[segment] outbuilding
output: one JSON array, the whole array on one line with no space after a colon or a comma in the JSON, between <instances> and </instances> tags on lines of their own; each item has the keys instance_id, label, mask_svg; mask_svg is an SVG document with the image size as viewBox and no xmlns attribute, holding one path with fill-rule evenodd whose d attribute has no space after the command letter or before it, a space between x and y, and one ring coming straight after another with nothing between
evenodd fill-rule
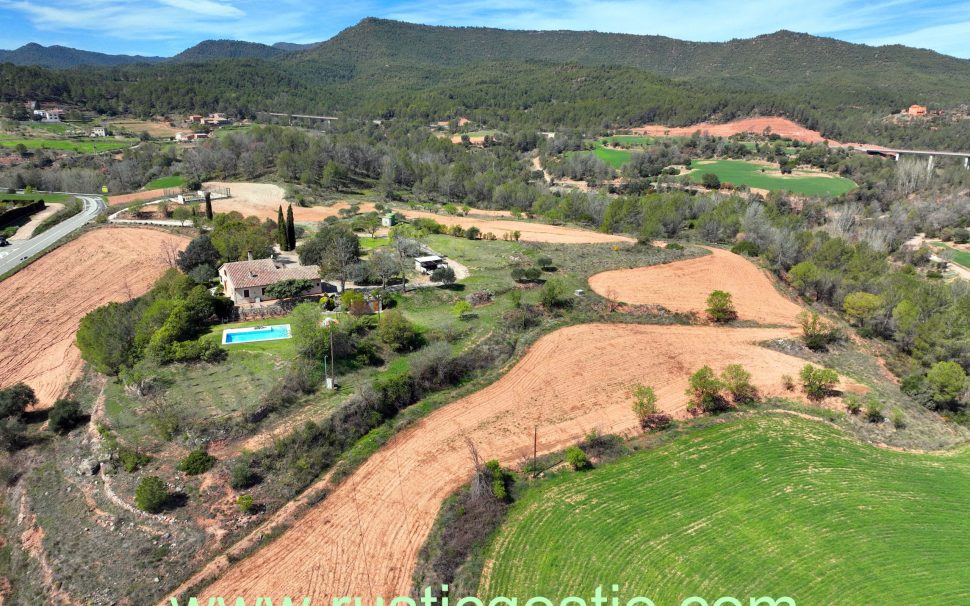
<instances>
[{"instance_id":1,"label":"outbuilding","mask_svg":"<svg viewBox=\"0 0 970 606\"><path fill-rule=\"evenodd\" d=\"M433 271L441 266L446 264L442 257L435 255L427 255L429 256L415 257L415 269L420 272L426 274L432 273Z\"/></svg>"}]
</instances>

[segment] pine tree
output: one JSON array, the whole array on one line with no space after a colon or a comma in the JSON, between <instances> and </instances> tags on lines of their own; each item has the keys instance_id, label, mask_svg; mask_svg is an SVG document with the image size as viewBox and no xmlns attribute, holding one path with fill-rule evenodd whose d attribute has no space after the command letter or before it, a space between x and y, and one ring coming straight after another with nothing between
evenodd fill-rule
<instances>
[{"instance_id":1,"label":"pine tree","mask_svg":"<svg viewBox=\"0 0 970 606\"><path fill-rule=\"evenodd\" d=\"M296 235L294 218L292 206L290 203L287 210L286 233L287 241L289 246L288 250L294 250L296 247Z\"/></svg>"},{"instance_id":2,"label":"pine tree","mask_svg":"<svg viewBox=\"0 0 970 606\"><path fill-rule=\"evenodd\" d=\"M205 211L206 219L210 221L213 220L213 213L211 201L211 193L207 191L204 196L205 200Z\"/></svg>"},{"instance_id":3,"label":"pine tree","mask_svg":"<svg viewBox=\"0 0 970 606\"><path fill-rule=\"evenodd\" d=\"M288 229L287 223L284 221L284 217L281 204L278 209L278 215L277 222L278 226L277 231L277 241L282 252L292 250L289 246Z\"/></svg>"}]
</instances>

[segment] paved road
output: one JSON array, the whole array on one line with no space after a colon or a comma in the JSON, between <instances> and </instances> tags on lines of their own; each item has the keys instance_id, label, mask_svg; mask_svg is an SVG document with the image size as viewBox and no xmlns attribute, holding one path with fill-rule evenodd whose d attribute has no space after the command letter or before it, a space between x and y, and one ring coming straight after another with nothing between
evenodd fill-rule
<instances>
[{"instance_id":1,"label":"paved road","mask_svg":"<svg viewBox=\"0 0 970 606\"><path fill-rule=\"evenodd\" d=\"M84 225L93 219L107 207L100 196L86 195L78 195L85 205L81 213L62 222L39 235L26 240L16 241L11 242L10 246L0 247L0 275L4 274L30 259L40 254L56 242Z\"/></svg>"}]
</instances>

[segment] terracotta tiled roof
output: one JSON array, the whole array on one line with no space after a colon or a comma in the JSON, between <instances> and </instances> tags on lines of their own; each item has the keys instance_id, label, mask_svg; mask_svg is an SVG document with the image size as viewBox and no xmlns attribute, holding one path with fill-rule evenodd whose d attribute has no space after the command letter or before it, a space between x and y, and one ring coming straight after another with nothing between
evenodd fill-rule
<instances>
[{"instance_id":1,"label":"terracotta tiled roof","mask_svg":"<svg viewBox=\"0 0 970 606\"><path fill-rule=\"evenodd\" d=\"M226 263L220 269L232 283L233 288L246 288L271 285L285 280L298 279L320 280L319 267L315 265L303 266L279 266L271 259L260 259L258 260Z\"/></svg>"}]
</instances>

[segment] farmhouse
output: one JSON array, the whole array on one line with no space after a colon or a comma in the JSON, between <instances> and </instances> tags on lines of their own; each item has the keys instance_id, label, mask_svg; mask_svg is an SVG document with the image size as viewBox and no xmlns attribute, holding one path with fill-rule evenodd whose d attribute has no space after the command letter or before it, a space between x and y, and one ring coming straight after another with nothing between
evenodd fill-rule
<instances>
[{"instance_id":1,"label":"farmhouse","mask_svg":"<svg viewBox=\"0 0 970 606\"><path fill-rule=\"evenodd\" d=\"M175 140L179 142L184 142L196 140L209 138L208 133L189 133L177 132L175 138Z\"/></svg>"},{"instance_id":2,"label":"farmhouse","mask_svg":"<svg viewBox=\"0 0 970 606\"><path fill-rule=\"evenodd\" d=\"M415 257L415 270L425 274L431 273L439 267L446 264L442 257L435 255L428 255L430 256Z\"/></svg>"},{"instance_id":3,"label":"farmhouse","mask_svg":"<svg viewBox=\"0 0 970 606\"><path fill-rule=\"evenodd\" d=\"M41 121L49 123L56 122L61 122L61 118L63 114L63 110L57 109L46 110L40 109L36 109L32 111L35 116L39 116Z\"/></svg>"},{"instance_id":4,"label":"farmhouse","mask_svg":"<svg viewBox=\"0 0 970 606\"><path fill-rule=\"evenodd\" d=\"M92 128L91 135L93 137L107 137L107 131L105 127L101 126L102 127L96 127Z\"/></svg>"},{"instance_id":5,"label":"farmhouse","mask_svg":"<svg viewBox=\"0 0 970 606\"><path fill-rule=\"evenodd\" d=\"M912 104L906 111L907 114L911 116L926 116L928 111L927 107L916 104Z\"/></svg>"},{"instance_id":6,"label":"farmhouse","mask_svg":"<svg viewBox=\"0 0 970 606\"><path fill-rule=\"evenodd\" d=\"M278 265L272 258L225 263L219 268L218 275L226 296L237 304L255 303L265 300L265 289L274 284L288 280L311 280L315 285L303 294L319 294L323 292L337 290L331 285L321 280L318 266L314 265L287 267Z\"/></svg>"}]
</instances>

